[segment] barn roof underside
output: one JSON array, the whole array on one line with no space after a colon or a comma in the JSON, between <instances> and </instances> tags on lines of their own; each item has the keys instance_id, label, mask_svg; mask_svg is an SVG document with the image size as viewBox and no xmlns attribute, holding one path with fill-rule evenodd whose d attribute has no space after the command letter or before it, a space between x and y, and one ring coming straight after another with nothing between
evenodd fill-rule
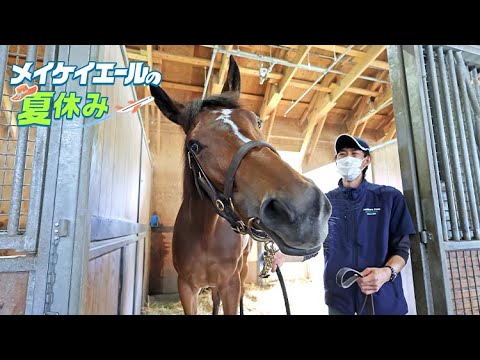
<instances>
[{"instance_id":1,"label":"barn roof underside","mask_svg":"<svg viewBox=\"0 0 480 360\"><path fill-rule=\"evenodd\" d=\"M314 169L332 160L333 141L340 133L347 133L364 138L371 146L383 143L396 137L391 88L389 82L389 68L385 45L127 45L127 52L130 60L147 62L163 75L162 86L172 98L180 102L189 101L202 96L206 85L206 95L220 93L227 74L229 54L234 55L241 71L241 101L245 107L257 113L264 120L263 131L268 141L279 150L300 152L303 172ZM156 124L149 118L153 111L143 111L150 128ZM150 95L143 87L137 87L138 97Z\"/></svg>"}]
</instances>

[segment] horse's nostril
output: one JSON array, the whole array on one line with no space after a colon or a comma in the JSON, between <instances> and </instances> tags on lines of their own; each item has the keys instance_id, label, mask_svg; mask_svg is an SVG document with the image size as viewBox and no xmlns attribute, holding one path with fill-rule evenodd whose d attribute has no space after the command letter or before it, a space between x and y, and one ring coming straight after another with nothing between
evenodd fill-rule
<instances>
[{"instance_id":1,"label":"horse's nostril","mask_svg":"<svg viewBox=\"0 0 480 360\"><path fill-rule=\"evenodd\" d=\"M262 217L272 221L274 220L280 223L290 222L291 224L295 219L295 213L292 211L284 200L277 198L269 198L262 203L261 210Z\"/></svg>"}]
</instances>

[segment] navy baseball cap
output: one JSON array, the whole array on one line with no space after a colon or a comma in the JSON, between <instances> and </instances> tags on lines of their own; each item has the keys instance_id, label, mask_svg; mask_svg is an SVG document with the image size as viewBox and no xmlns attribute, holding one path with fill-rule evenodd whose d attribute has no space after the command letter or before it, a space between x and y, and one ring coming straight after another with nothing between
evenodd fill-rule
<instances>
[{"instance_id":1,"label":"navy baseball cap","mask_svg":"<svg viewBox=\"0 0 480 360\"><path fill-rule=\"evenodd\" d=\"M356 137L352 137L351 135L347 134L342 134L337 137L337 138L335 142L335 153L338 154L338 152L345 148L358 148L364 151L369 151L370 149L368 145L363 139Z\"/></svg>"}]
</instances>

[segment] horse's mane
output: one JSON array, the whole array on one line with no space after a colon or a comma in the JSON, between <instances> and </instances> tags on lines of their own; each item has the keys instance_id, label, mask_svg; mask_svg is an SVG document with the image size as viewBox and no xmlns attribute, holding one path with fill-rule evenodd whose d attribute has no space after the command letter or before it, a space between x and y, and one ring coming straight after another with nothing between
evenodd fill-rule
<instances>
[{"instance_id":1,"label":"horse's mane","mask_svg":"<svg viewBox=\"0 0 480 360\"><path fill-rule=\"evenodd\" d=\"M185 104L181 114L181 120L185 125L193 119L204 109L211 109L222 108L235 109L240 108L239 98L238 93L232 92L225 92L220 95L210 96L203 99L197 99ZM183 198L192 197L197 197L199 196L196 188L194 184L193 174L189 166L185 150L184 153L184 189ZM184 144L184 149L186 149L186 144Z\"/></svg>"}]
</instances>

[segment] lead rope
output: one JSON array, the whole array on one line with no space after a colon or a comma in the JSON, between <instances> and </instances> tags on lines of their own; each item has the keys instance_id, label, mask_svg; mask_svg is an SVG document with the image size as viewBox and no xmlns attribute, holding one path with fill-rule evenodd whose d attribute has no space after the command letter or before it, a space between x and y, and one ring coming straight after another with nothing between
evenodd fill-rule
<instances>
[{"instance_id":1,"label":"lead rope","mask_svg":"<svg viewBox=\"0 0 480 360\"><path fill-rule=\"evenodd\" d=\"M265 278L269 277L272 267L273 260L278 249L275 249L273 241L266 241L264 247L265 250L264 255L264 262L263 267L261 271L258 276L261 278ZM277 274L281 287L285 305L287 315L291 315L288 297L285 284L284 279L279 266L277 266L276 274Z\"/></svg>"},{"instance_id":2,"label":"lead rope","mask_svg":"<svg viewBox=\"0 0 480 360\"><path fill-rule=\"evenodd\" d=\"M363 277L361 273L351 268L345 267L339 270L336 275L336 281L337 285L345 289L351 286L361 278ZM358 314L361 315L366 305L368 298L372 299L371 300L371 305L372 315L375 315L374 303L373 298L373 294L365 295L363 303L360 310ZM353 272L353 275L345 280L344 279L345 275L349 272Z\"/></svg>"}]
</instances>

